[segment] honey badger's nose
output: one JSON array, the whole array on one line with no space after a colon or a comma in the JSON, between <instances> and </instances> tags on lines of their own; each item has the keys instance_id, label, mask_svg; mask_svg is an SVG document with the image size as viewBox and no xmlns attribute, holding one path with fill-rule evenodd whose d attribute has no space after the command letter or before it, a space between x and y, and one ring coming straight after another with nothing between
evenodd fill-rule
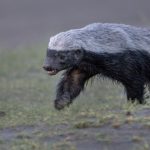
<instances>
[{"instance_id":1,"label":"honey badger's nose","mask_svg":"<svg viewBox=\"0 0 150 150\"><path fill-rule=\"evenodd\" d=\"M44 70L49 71L50 69L50 67L49 66L45 66L44 64L43 68Z\"/></svg>"}]
</instances>

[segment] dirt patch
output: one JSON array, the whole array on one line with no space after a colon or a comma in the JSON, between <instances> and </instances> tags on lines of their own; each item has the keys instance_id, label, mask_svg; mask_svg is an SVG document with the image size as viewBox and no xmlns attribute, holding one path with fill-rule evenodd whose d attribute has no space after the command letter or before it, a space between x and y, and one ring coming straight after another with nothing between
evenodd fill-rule
<instances>
[{"instance_id":1,"label":"dirt patch","mask_svg":"<svg viewBox=\"0 0 150 150\"><path fill-rule=\"evenodd\" d=\"M111 120L109 122L101 126L93 127L93 123L91 127L90 126L90 125L79 129L72 125L62 124L51 126L42 123L38 125L31 125L6 128L0 130L0 139L8 143L8 144L15 140L25 140L23 139L35 140L39 142L44 144L48 144L52 145L55 149L59 149L63 146L71 149L84 150L100 150L98 149L107 150L127 150L125 149L132 150L136 149L139 150L143 149L145 150L149 150L150 136L150 128L145 126L142 122L125 122L118 127L117 128L112 125ZM149 109L144 109L146 110L139 111L135 114L137 115L141 115L141 117L150 116L150 112Z\"/></svg>"}]
</instances>

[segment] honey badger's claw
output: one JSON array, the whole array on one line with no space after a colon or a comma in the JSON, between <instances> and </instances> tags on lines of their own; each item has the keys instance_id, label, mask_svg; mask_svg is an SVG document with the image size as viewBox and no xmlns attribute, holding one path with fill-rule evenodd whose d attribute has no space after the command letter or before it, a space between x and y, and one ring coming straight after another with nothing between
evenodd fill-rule
<instances>
[{"instance_id":1,"label":"honey badger's claw","mask_svg":"<svg viewBox=\"0 0 150 150\"><path fill-rule=\"evenodd\" d=\"M57 100L57 98L54 102L54 105L57 110L61 110L64 109L65 106L69 106L72 102L73 101L65 100Z\"/></svg>"},{"instance_id":2,"label":"honey badger's claw","mask_svg":"<svg viewBox=\"0 0 150 150\"><path fill-rule=\"evenodd\" d=\"M60 110L61 110L65 107L63 105L56 100L54 102L55 109Z\"/></svg>"}]
</instances>

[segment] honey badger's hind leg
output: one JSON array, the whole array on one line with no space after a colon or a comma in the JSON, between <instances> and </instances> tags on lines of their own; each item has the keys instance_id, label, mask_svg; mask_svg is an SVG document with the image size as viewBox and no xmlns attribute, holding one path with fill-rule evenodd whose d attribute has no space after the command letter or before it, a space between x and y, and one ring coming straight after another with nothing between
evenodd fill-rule
<instances>
[{"instance_id":1,"label":"honey badger's hind leg","mask_svg":"<svg viewBox=\"0 0 150 150\"><path fill-rule=\"evenodd\" d=\"M145 85L144 98L145 99L149 99L150 97L150 83L149 82Z\"/></svg>"},{"instance_id":2,"label":"honey badger's hind leg","mask_svg":"<svg viewBox=\"0 0 150 150\"><path fill-rule=\"evenodd\" d=\"M92 72L94 73L90 72L90 73L84 70L77 68L73 68L66 71L63 77L58 85L57 93L56 95L56 99L54 103L56 109L60 110L64 108L65 106L69 106L72 102L80 93L84 88L84 85L87 80L91 77L95 75L96 73Z\"/></svg>"},{"instance_id":3,"label":"honey badger's hind leg","mask_svg":"<svg viewBox=\"0 0 150 150\"><path fill-rule=\"evenodd\" d=\"M143 104L145 103L144 96L144 82L139 80L132 80L134 81L130 82L130 84L126 84L125 86L127 94L127 97L128 101L135 102L136 99L138 102L138 103Z\"/></svg>"}]
</instances>

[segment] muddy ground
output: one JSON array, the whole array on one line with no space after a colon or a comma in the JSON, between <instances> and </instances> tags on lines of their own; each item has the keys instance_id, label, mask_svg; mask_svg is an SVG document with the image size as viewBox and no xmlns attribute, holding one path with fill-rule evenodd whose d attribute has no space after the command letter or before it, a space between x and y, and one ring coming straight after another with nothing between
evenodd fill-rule
<instances>
[{"instance_id":1,"label":"muddy ground","mask_svg":"<svg viewBox=\"0 0 150 150\"><path fill-rule=\"evenodd\" d=\"M124 123L114 122L110 120L101 125L87 124L77 125L73 126L66 124L61 124L53 126L48 125L44 123L42 123L35 125L23 125L15 127L8 127L0 130L0 140L5 142L0 144L2 149L4 144L8 146L6 147L11 147L11 142L12 144L15 140L18 141L24 140L26 139L30 141L35 141L39 143L43 146L44 150L48 149L61 150L118 150L127 150L125 149L132 150L150 150L150 125L144 125L140 123L136 123L129 119L127 119ZM133 116L140 115L143 117L150 117L150 109L146 109L138 112ZM92 118L93 122L94 124L94 118ZM31 148L36 150L36 145L35 148ZM38 147L37 145L37 149L41 149Z\"/></svg>"}]
</instances>

